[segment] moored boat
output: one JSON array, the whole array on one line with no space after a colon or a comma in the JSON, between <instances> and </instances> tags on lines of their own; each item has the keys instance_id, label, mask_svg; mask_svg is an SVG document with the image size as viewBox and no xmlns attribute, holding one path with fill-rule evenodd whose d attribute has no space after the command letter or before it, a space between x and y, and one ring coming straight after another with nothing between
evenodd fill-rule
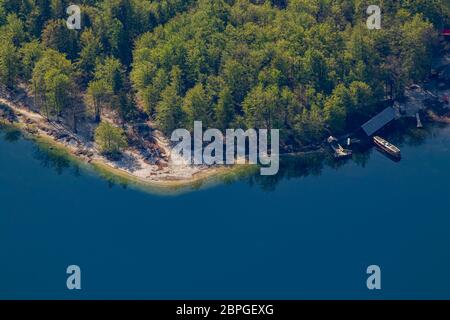
<instances>
[{"instance_id":1,"label":"moored boat","mask_svg":"<svg viewBox=\"0 0 450 320\"><path fill-rule=\"evenodd\" d=\"M401 157L401 152L399 148L380 137L379 136L375 136L373 139L374 143L381 149L385 152L394 157L399 158Z\"/></svg>"}]
</instances>

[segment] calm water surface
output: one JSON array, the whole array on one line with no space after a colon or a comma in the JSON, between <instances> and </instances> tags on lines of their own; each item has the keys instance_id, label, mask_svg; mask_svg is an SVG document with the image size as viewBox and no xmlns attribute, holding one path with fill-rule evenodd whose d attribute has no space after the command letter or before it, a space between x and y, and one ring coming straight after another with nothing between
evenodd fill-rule
<instances>
[{"instance_id":1,"label":"calm water surface","mask_svg":"<svg viewBox=\"0 0 450 320\"><path fill-rule=\"evenodd\" d=\"M0 298L55 298L62 299L85 298L165 299L266 298L274 299L319 298L349 298L366 299L389 298L450 298L450 127L413 132L401 139L391 138L402 147L403 160L397 164L375 150L357 155L354 160L339 164L316 157L282 159L282 172L277 177L267 178L244 176L213 187L174 196L157 195L113 182L21 137L16 131L0 130ZM366 267L373 263L382 268L382 291L372 292L366 289ZM66 267L73 263L82 268L82 290L75 292L66 290Z\"/></svg>"}]
</instances>

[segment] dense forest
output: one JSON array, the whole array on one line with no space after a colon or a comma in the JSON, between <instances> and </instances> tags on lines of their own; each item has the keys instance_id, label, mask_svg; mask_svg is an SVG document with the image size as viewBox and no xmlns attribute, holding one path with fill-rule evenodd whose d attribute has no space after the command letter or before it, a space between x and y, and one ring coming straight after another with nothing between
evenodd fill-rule
<instances>
[{"instance_id":1,"label":"dense forest","mask_svg":"<svg viewBox=\"0 0 450 320\"><path fill-rule=\"evenodd\" d=\"M303 146L321 140L328 131L338 134L350 130L358 119L371 115L378 101L401 98L407 85L425 79L429 74L433 57L439 54L437 30L450 25L450 8L447 0L145 0L0 0L0 83L12 89L24 82L28 85L42 114L56 121L68 114L80 101L87 106L92 119L99 123L105 111L112 112L121 124L148 117L157 129L167 134L177 128L192 128L194 119L203 121L204 127L229 128L281 128L282 145ZM66 8L72 4L80 5L83 24L81 30L70 30L66 25ZM370 30L366 27L368 5L380 5L382 12L382 29Z\"/></svg>"}]
</instances>

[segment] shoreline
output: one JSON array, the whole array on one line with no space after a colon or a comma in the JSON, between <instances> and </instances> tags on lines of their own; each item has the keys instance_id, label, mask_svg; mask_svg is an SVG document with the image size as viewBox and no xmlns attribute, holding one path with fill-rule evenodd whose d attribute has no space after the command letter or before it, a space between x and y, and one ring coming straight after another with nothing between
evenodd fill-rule
<instances>
[{"instance_id":1,"label":"shoreline","mask_svg":"<svg viewBox=\"0 0 450 320\"><path fill-rule=\"evenodd\" d=\"M113 182L126 185L131 184L145 191L162 194L175 194L216 185L230 177L242 176L253 172L257 166L247 164L227 166L223 165L207 166L194 166L190 165L170 166L170 162L166 162L164 167L158 164L159 160L163 160L163 156L158 157L153 165L144 160L138 151L131 149L124 151L124 160L114 161L108 159L100 154L93 143L74 133L57 122L48 121L40 114L32 110L27 106L20 106L10 97L0 97L0 104L7 108L0 108L0 124L17 129L23 133L25 138L30 138L38 143L47 145L51 151L54 147L77 162L87 165L104 178ZM300 151L282 154L281 157L299 157L311 154L325 154L327 145L323 144L306 147ZM154 136L158 142L157 146L163 153L170 154L169 144L165 138L160 136ZM450 124L450 117L441 117L428 110L427 115L432 122ZM131 159L135 167L131 168L127 161Z\"/></svg>"},{"instance_id":2,"label":"shoreline","mask_svg":"<svg viewBox=\"0 0 450 320\"><path fill-rule=\"evenodd\" d=\"M31 133L25 129L23 123L11 123L0 118L0 130L2 126L7 129L11 129L20 131L24 139L31 141L48 150L61 152L60 156L65 157L78 165L81 165L91 173L93 173L104 179L117 184L131 185L140 190L162 195L174 195L186 192L194 189L211 187L227 179L252 173L254 169L252 165L242 165L229 167L221 166L217 166L204 169L192 175L190 178L178 179L153 180L141 178L126 171L112 166L107 162L98 159L94 159L88 162L86 159L75 154L67 145L56 140L49 136Z\"/></svg>"},{"instance_id":3,"label":"shoreline","mask_svg":"<svg viewBox=\"0 0 450 320\"><path fill-rule=\"evenodd\" d=\"M429 110L427 114L430 118L433 121L437 123L446 124L450 124L450 116L440 116L434 112L430 110Z\"/></svg>"},{"instance_id":4,"label":"shoreline","mask_svg":"<svg viewBox=\"0 0 450 320\"><path fill-rule=\"evenodd\" d=\"M245 174L252 171L252 165L218 166L182 166L167 168L163 168L145 163L139 157L140 170L135 172L129 170L119 162L114 162L100 155L93 145L89 146L73 133L65 140L59 139L48 132L53 132L51 127L57 125L48 121L41 115L26 108L19 107L9 99L0 96L0 105L5 106L10 114L0 114L0 124L20 131L26 139L32 140L39 144L47 147L51 150L57 149L76 162L86 165L105 178L122 184L131 184L141 189L154 193L167 194L178 193L195 188L211 186L228 177ZM128 156L137 156L133 151L128 151ZM145 171L151 172L149 176L143 175Z\"/></svg>"}]
</instances>

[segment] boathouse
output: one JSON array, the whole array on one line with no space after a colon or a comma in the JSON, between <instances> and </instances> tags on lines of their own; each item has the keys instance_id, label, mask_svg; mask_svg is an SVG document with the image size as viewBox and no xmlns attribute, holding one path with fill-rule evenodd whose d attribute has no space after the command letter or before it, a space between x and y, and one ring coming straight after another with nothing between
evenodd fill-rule
<instances>
[{"instance_id":1,"label":"boathouse","mask_svg":"<svg viewBox=\"0 0 450 320\"><path fill-rule=\"evenodd\" d=\"M364 124L362 126L363 131L364 131L367 136L371 136L381 129L385 126L392 121L396 119L396 110L392 107L388 107L380 113Z\"/></svg>"}]
</instances>

